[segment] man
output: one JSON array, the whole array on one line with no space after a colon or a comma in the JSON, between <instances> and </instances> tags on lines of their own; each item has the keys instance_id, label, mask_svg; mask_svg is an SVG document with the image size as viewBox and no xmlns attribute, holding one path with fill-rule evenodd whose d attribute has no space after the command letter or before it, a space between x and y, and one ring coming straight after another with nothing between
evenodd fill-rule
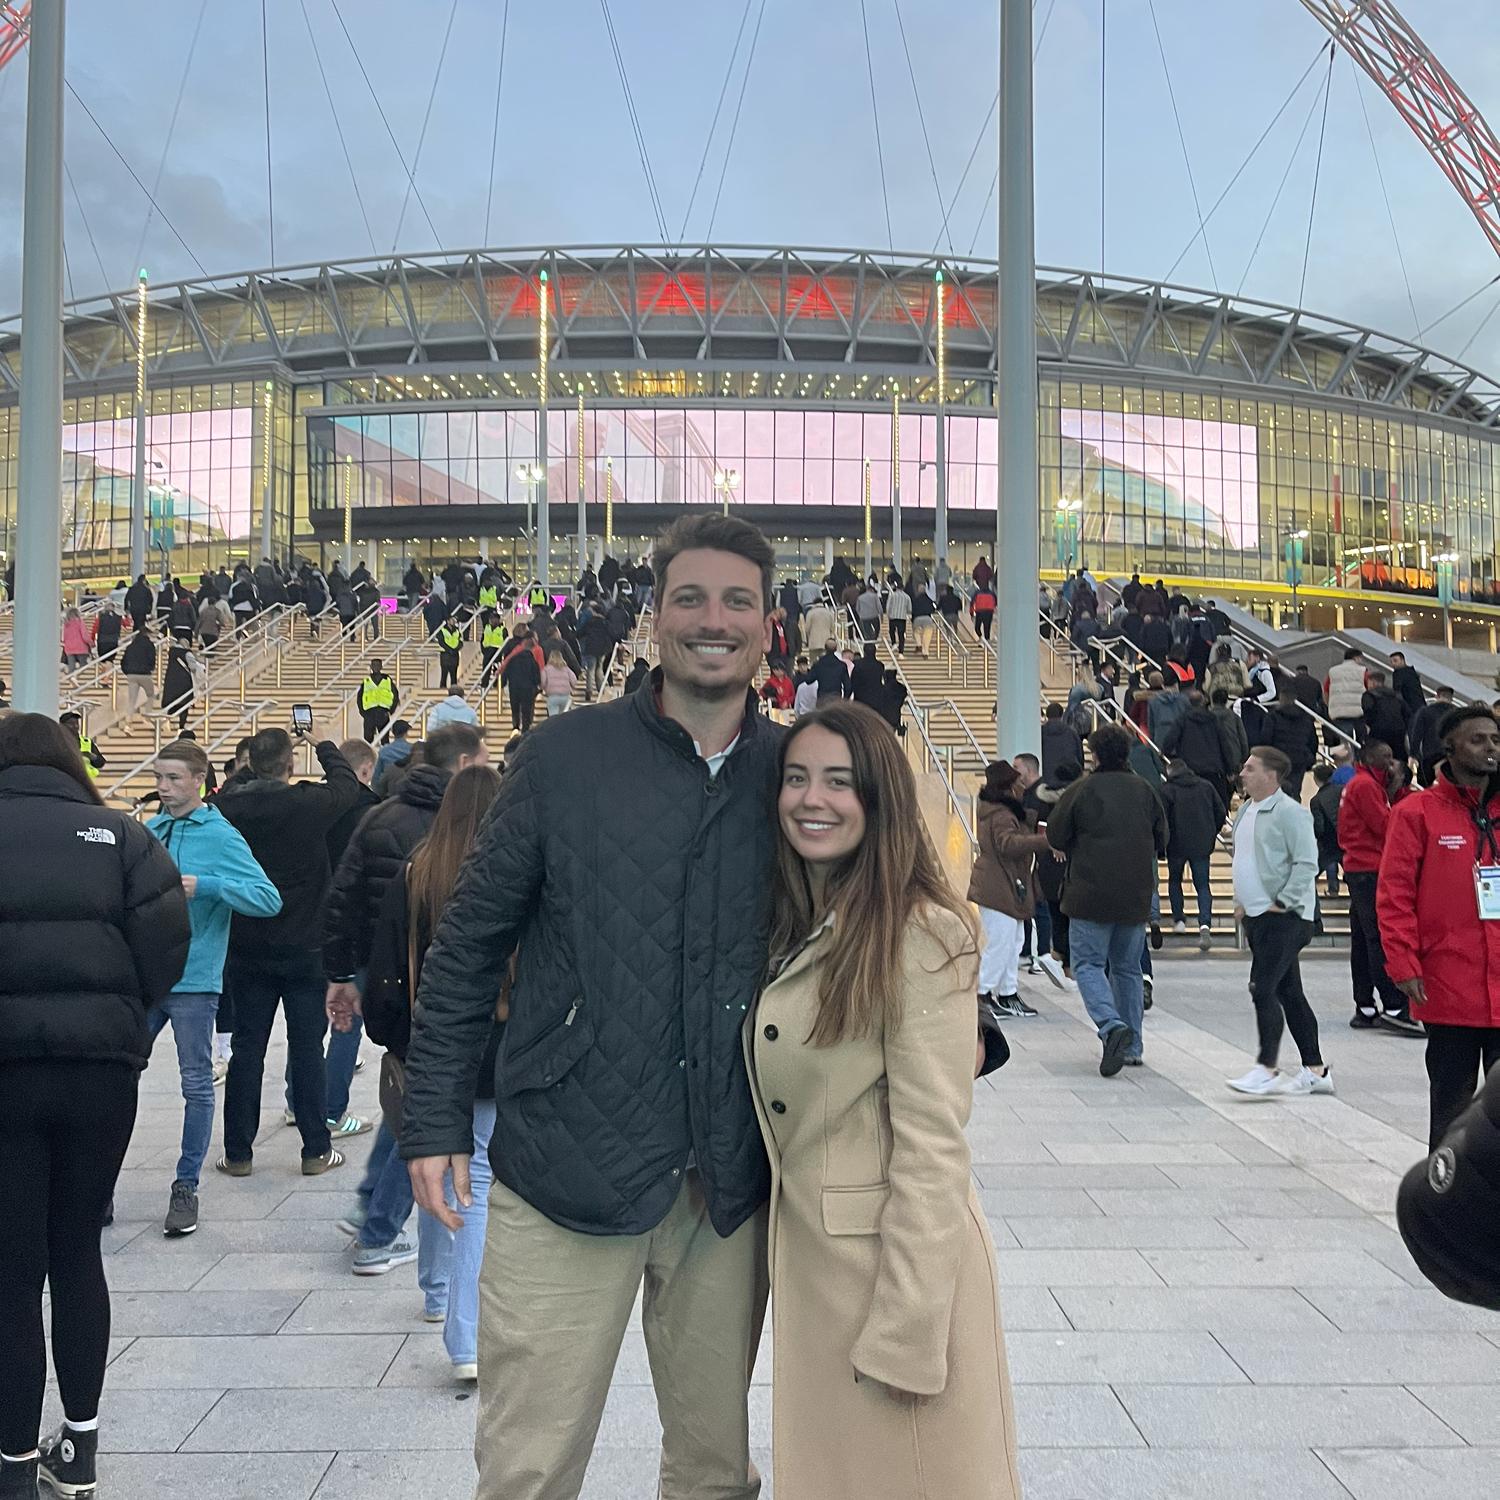
<instances>
[{"instance_id":1,"label":"man","mask_svg":"<svg viewBox=\"0 0 1500 1500\"><path fill-rule=\"evenodd\" d=\"M281 909L281 895L254 858L242 835L203 800L202 790L209 771L208 755L192 741L168 743L158 754L152 768L162 811L146 825L172 856L182 874L192 935L186 969L165 1001L146 1012L152 1041L170 1020L173 1030L185 1109L180 1156L175 1169L163 1231L168 1238L195 1233L199 1217L198 1186L214 1123L213 1041L233 912L253 918L273 918Z\"/></svg>"},{"instance_id":2,"label":"man","mask_svg":"<svg viewBox=\"0 0 1500 1500\"><path fill-rule=\"evenodd\" d=\"M1321 1057L1317 1022L1302 986L1298 956L1312 936L1315 907L1316 846L1310 813L1283 791L1290 768L1285 755L1272 746L1254 747L1240 772L1245 797L1235 821L1233 869L1236 921L1242 921L1251 953L1250 991L1256 1014L1259 1041L1256 1064L1241 1078L1226 1081L1233 1091L1254 1096L1334 1094L1333 1080ZM1276 1068L1283 1031L1290 1028L1302 1062L1298 1074L1283 1077Z\"/></svg>"},{"instance_id":3,"label":"man","mask_svg":"<svg viewBox=\"0 0 1500 1500\"><path fill-rule=\"evenodd\" d=\"M1410 751L1418 766L1417 778L1420 787L1431 787L1435 782L1437 765L1445 753L1441 735L1441 725L1454 708L1454 690L1445 684L1435 688L1435 700L1421 706L1413 718L1410 728Z\"/></svg>"},{"instance_id":4,"label":"man","mask_svg":"<svg viewBox=\"0 0 1500 1500\"><path fill-rule=\"evenodd\" d=\"M386 783L391 773L410 759L413 748L409 736L412 726L405 718L395 720L391 725L390 739L379 750L376 760L372 787L378 796L384 796L387 790Z\"/></svg>"},{"instance_id":5,"label":"man","mask_svg":"<svg viewBox=\"0 0 1500 1500\"><path fill-rule=\"evenodd\" d=\"M1369 738L1387 743L1398 763L1408 759L1408 741L1407 730L1409 711L1404 701L1387 685L1385 672L1379 669L1371 669L1368 674L1368 689L1362 696L1362 716Z\"/></svg>"},{"instance_id":6,"label":"man","mask_svg":"<svg viewBox=\"0 0 1500 1500\"><path fill-rule=\"evenodd\" d=\"M809 669L808 680L816 684L819 704L851 696L850 676L838 654L837 641L831 638L826 641L824 652Z\"/></svg>"},{"instance_id":7,"label":"man","mask_svg":"<svg viewBox=\"0 0 1500 1500\"><path fill-rule=\"evenodd\" d=\"M1195 776L1206 781L1227 811L1230 779L1242 762L1230 759L1221 725L1209 708L1203 693L1195 689L1187 694L1187 710L1170 728L1165 739L1157 742L1169 758L1182 761Z\"/></svg>"},{"instance_id":8,"label":"man","mask_svg":"<svg viewBox=\"0 0 1500 1500\"><path fill-rule=\"evenodd\" d=\"M1326 877L1328 896L1336 898L1339 894L1339 875L1343 856L1338 840L1338 817L1343 788L1333 781L1333 768L1325 763L1314 766L1312 774L1317 788L1309 802L1318 853L1319 871Z\"/></svg>"},{"instance_id":9,"label":"man","mask_svg":"<svg viewBox=\"0 0 1500 1500\"><path fill-rule=\"evenodd\" d=\"M336 1081L332 1076L335 1057L359 1046L358 1011L374 928L386 890L431 825L452 776L468 766L488 764L488 751L481 731L467 724L453 724L430 734L423 745L422 763L410 771L396 794L364 815L338 862L322 915L322 966L327 985L324 1001L335 1032L329 1047L330 1090L337 1081L343 1087L343 1100L329 1102L330 1115L338 1102L346 1103L352 1067ZM355 1275L378 1275L417 1258L416 1245L401 1233L413 1205L411 1183L403 1163L394 1156L395 1138L382 1120L359 1193L362 1208L342 1225L357 1230L352 1269Z\"/></svg>"},{"instance_id":10,"label":"man","mask_svg":"<svg viewBox=\"0 0 1500 1500\"><path fill-rule=\"evenodd\" d=\"M988 590L994 578L994 571L985 555L981 554L972 571L971 576L978 590Z\"/></svg>"},{"instance_id":11,"label":"man","mask_svg":"<svg viewBox=\"0 0 1500 1500\"><path fill-rule=\"evenodd\" d=\"M1381 740L1367 739L1361 749L1359 768L1346 787L1340 800L1338 829L1349 900L1350 924L1350 970L1355 1012L1349 1024L1355 1029L1380 1028L1401 1036L1422 1037L1422 1026L1410 1018L1406 999L1388 975L1377 916L1378 879L1392 803L1410 794L1396 782L1394 758L1390 747Z\"/></svg>"},{"instance_id":12,"label":"man","mask_svg":"<svg viewBox=\"0 0 1500 1500\"><path fill-rule=\"evenodd\" d=\"M100 661L112 658L119 649L123 621L110 600L106 599L95 621L94 638L97 654Z\"/></svg>"},{"instance_id":13,"label":"man","mask_svg":"<svg viewBox=\"0 0 1500 1500\"><path fill-rule=\"evenodd\" d=\"M1258 649L1252 648L1247 652L1246 665L1249 695L1255 702L1268 709L1278 696L1278 687L1276 674L1267 655Z\"/></svg>"},{"instance_id":14,"label":"man","mask_svg":"<svg viewBox=\"0 0 1500 1500\"><path fill-rule=\"evenodd\" d=\"M1315 722L1300 705L1291 684L1287 682L1269 710L1259 743L1279 749L1288 759L1289 767L1286 791L1293 801L1301 802L1304 779L1317 758L1317 740Z\"/></svg>"},{"instance_id":15,"label":"man","mask_svg":"<svg viewBox=\"0 0 1500 1500\"><path fill-rule=\"evenodd\" d=\"M282 913L269 919L236 915L231 925L229 973L234 995L235 1023L224 1105L224 1154L217 1169L235 1178L251 1175L254 1140L259 1128L264 1055L278 1004L284 1009L294 1112L301 1137L303 1175L318 1175L343 1164L343 1155L332 1147L326 1114L324 989L318 949L320 911L331 875L325 835L340 816L359 799L360 783L333 741L324 739L314 747L327 781L292 785L294 746L286 731L274 728L260 731L250 741L247 773L226 787L215 806L238 830L282 897Z\"/></svg>"},{"instance_id":16,"label":"man","mask_svg":"<svg viewBox=\"0 0 1500 1500\"><path fill-rule=\"evenodd\" d=\"M813 679L806 665L806 658L798 658L800 663L793 705L794 717L799 718L816 710L819 700L819 687L817 681Z\"/></svg>"},{"instance_id":17,"label":"man","mask_svg":"<svg viewBox=\"0 0 1500 1500\"><path fill-rule=\"evenodd\" d=\"M440 688L455 688L458 684L463 639L463 635L456 623L446 615L446 605L439 602L438 609L444 612L435 627L435 638L439 651Z\"/></svg>"},{"instance_id":18,"label":"man","mask_svg":"<svg viewBox=\"0 0 1500 1500\"><path fill-rule=\"evenodd\" d=\"M1151 698L1147 707L1147 727L1151 740L1158 746L1164 747L1173 736L1178 725L1188 712L1190 705L1187 695L1181 690L1180 681L1174 673L1168 672L1163 675L1160 688Z\"/></svg>"},{"instance_id":19,"label":"man","mask_svg":"<svg viewBox=\"0 0 1500 1500\"><path fill-rule=\"evenodd\" d=\"M446 697L428 711L426 719L426 729L429 736L437 730L451 723L478 724L478 714L466 701L462 687L454 686Z\"/></svg>"},{"instance_id":20,"label":"man","mask_svg":"<svg viewBox=\"0 0 1500 1500\"><path fill-rule=\"evenodd\" d=\"M1500 1059L1500 933L1493 876L1483 873L1500 864L1495 828L1500 827L1500 730L1488 707L1473 705L1451 711L1441 727L1445 756L1432 790L1404 801L1392 811L1381 868L1377 905L1381 937L1391 975L1427 1030L1426 1064L1430 1099L1429 1144L1434 1151L1473 1098L1477 1083Z\"/></svg>"},{"instance_id":21,"label":"man","mask_svg":"<svg viewBox=\"0 0 1500 1500\"><path fill-rule=\"evenodd\" d=\"M1185 865L1191 874L1198 906L1198 947L1205 953L1210 948L1212 917L1212 894L1210 878L1210 861L1227 813L1227 804L1215 782L1196 773L1188 762L1178 759L1171 761L1161 793L1169 828L1167 847L1168 892L1175 933L1187 932L1182 878Z\"/></svg>"},{"instance_id":22,"label":"man","mask_svg":"<svg viewBox=\"0 0 1500 1500\"><path fill-rule=\"evenodd\" d=\"M1405 654L1398 650L1390 653L1391 679L1391 688L1406 706L1408 718L1417 714L1425 705L1426 699L1417 670L1408 664Z\"/></svg>"},{"instance_id":23,"label":"man","mask_svg":"<svg viewBox=\"0 0 1500 1500\"><path fill-rule=\"evenodd\" d=\"M1141 613L1141 624L1138 631L1139 640L1135 643L1141 653L1157 666L1164 664L1171 647L1171 632L1164 615L1143 606ZM1127 640L1133 632L1125 630Z\"/></svg>"},{"instance_id":24,"label":"man","mask_svg":"<svg viewBox=\"0 0 1500 1500\"><path fill-rule=\"evenodd\" d=\"M788 630L786 611L779 606L772 614L770 645L766 654L767 667L773 670L779 665L785 671L789 668L792 654L792 645Z\"/></svg>"},{"instance_id":25,"label":"man","mask_svg":"<svg viewBox=\"0 0 1500 1500\"><path fill-rule=\"evenodd\" d=\"M876 643L869 641L864 646L862 656L855 663L850 678L850 695L854 700L878 712L883 694L884 672L878 659Z\"/></svg>"},{"instance_id":26,"label":"man","mask_svg":"<svg viewBox=\"0 0 1500 1500\"><path fill-rule=\"evenodd\" d=\"M907 625L912 615L913 606L911 594L897 582L891 589L887 599L886 610L890 640L899 655L905 655Z\"/></svg>"},{"instance_id":27,"label":"man","mask_svg":"<svg viewBox=\"0 0 1500 1500\"><path fill-rule=\"evenodd\" d=\"M125 609L130 618L133 630L138 632L144 630L151 616L153 601L153 594L144 574L139 574L125 595Z\"/></svg>"},{"instance_id":28,"label":"man","mask_svg":"<svg viewBox=\"0 0 1500 1500\"><path fill-rule=\"evenodd\" d=\"M1162 802L1148 784L1130 770L1131 735L1117 726L1103 726L1088 737L1095 770L1065 791L1049 815L1046 831L1049 843L1071 861L1061 904L1068 921L1072 973L1102 1044L1100 1075L1108 1078L1141 1061L1144 1002L1141 960L1159 858L1166 853L1168 828Z\"/></svg>"},{"instance_id":29,"label":"man","mask_svg":"<svg viewBox=\"0 0 1500 1500\"><path fill-rule=\"evenodd\" d=\"M520 747L424 963L407 1069L407 1103L400 1143L420 1205L452 1228L460 1221L443 1200L448 1171L460 1203L468 1203L474 1076L495 1005L496 977L519 946L518 968L497 1073L498 1118L489 1153L495 1174L481 1291L487 1335L481 1349L477 1500L571 1500L579 1494L620 1345L645 1277L644 1327L663 1425L662 1500L751 1500L760 1486L749 1456L747 1388L764 1308L768 1173L744 1069L741 1024L763 978L779 730L756 711L751 686L768 641L774 552L759 533L740 519L701 514L677 521L656 551L660 667L633 697L545 722Z\"/></svg>"},{"instance_id":30,"label":"man","mask_svg":"<svg viewBox=\"0 0 1500 1500\"><path fill-rule=\"evenodd\" d=\"M879 632L879 625L883 610L881 598L873 583L867 582L855 601L854 610L855 618L864 641L873 643Z\"/></svg>"},{"instance_id":31,"label":"man","mask_svg":"<svg viewBox=\"0 0 1500 1500\"><path fill-rule=\"evenodd\" d=\"M91 779L96 779L108 761L93 739L84 733L82 717L77 711L68 711L59 715L58 724L67 733L77 737L78 748L86 769Z\"/></svg>"},{"instance_id":32,"label":"man","mask_svg":"<svg viewBox=\"0 0 1500 1500\"><path fill-rule=\"evenodd\" d=\"M1341 733L1351 741L1362 737L1362 702L1365 691L1365 667L1362 654L1358 649L1351 648L1345 651L1343 660L1330 668L1324 685L1329 717Z\"/></svg>"},{"instance_id":33,"label":"man","mask_svg":"<svg viewBox=\"0 0 1500 1500\"><path fill-rule=\"evenodd\" d=\"M1311 674L1306 663L1299 663L1293 676L1287 685L1297 701L1323 718L1328 718L1327 707L1320 684Z\"/></svg>"},{"instance_id":34,"label":"man","mask_svg":"<svg viewBox=\"0 0 1500 1500\"><path fill-rule=\"evenodd\" d=\"M1076 731L1065 722L1063 705L1051 701L1046 706L1041 732L1041 751L1040 764L1042 776L1051 778L1058 766L1067 762L1083 763L1082 741Z\"/></svg>"},{"instance_id":35,"label":"man","mask_svg":"<svg viewBox=\"0 0 1500 1500\"><path fill-rule=\"evenodd\" d=\"M591 702L602 689L603 677L614 649L615 639L603 610L594 609L580 627L579 636L586 702Z\"/></svg>"},{"instance_id":36,"label":"man","mask_svg":"<svg viewBox=\"0 0 1500 1500\"><path fill-rule=\"evenodd\" d=\"M1329 758L1333 765L1332 782L1341 788L1346 787L1353 778L1356 772L1351 745L1342 741L1329 749Z\"/></svg>"},{"instance_id":37,"label":"man","mask_svg":"<svg viewBox=\"0 0 1500 1500\"><path fill-rule=\"evenodd\" d=\"M391 721L398 694L394 680L384 672L382 659L372 659L369 673L359 689L357 707L362 716L364 738L372 744Z\"/></svg>"}]
</instances>

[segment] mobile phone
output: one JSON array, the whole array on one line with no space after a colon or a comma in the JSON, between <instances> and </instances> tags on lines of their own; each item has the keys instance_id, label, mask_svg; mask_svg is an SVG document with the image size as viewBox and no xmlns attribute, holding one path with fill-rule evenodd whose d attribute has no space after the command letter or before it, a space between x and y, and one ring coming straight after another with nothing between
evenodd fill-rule
<instances>
[{"instance_id":1,"label":"mobile phone","mask_svg":"<svg viewBox=\"0 0 1500 1500\"><path fill-rule=\"evenodd\" d=\"M292 729L294 734L303 735L311 732L313 725L313 716L310 704L304 703L292 704Z\"/></svg>"}]
</instances>

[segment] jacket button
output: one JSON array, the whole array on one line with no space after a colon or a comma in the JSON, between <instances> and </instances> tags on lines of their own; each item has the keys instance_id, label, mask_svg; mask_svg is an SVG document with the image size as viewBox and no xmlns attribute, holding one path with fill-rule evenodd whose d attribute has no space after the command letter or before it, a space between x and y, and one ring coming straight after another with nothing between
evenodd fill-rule
<instances>
[{"instance_id":1,"label":"jacket button","mask_svg":"<svg viewBox=\"0 0 1500 1500\"><path fill-rule=\"evenodd\" d=\"M775 1114L784 1114L786 1111L786 1105L781 1100L773 1100L770 1107Z\"/></svg>"},{"instance_id":2,"label":"jacket button","mask_svg":"<svg viewBox=\"0 0 1500 1500\"><path fill-rule=\"evenodd\" d=\"M766 1040L770 1041L774 1041L778 1038L779 1034L778 1028L773 1024L769 1024L764 1027L763 1034Z\"/></svg>"}]
</instances>

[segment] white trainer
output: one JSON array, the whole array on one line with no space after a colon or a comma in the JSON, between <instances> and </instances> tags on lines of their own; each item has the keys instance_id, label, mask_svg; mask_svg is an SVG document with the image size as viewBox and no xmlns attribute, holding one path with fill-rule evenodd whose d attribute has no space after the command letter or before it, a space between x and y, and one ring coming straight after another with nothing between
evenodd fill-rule
<instances>
[{"instance_id":1,"label":"white trainer","mask_svg":"<svg viewBox=\"0 0 1500 1500\"><path fill-rule=\"evenodd\" d=\"M1284 1077L1275 1092L1286 1095L1334 1095L1335 1089L1329 1069L1322 1075L1317 1074L1307 1067L1302 1067L1297 1074Z\"/></svg>"},{"instance_id":2,"label":"white trainer","mask_svg":"<svg viewBox=\"0 0 1500 1500\"><path fill-rule=\"evenodd\" d=\"M1228 1087L1241 1094L1259 1097L1268 1097L1283 1091L1281 1087L1281 1075L1275 1070L1269 1069L1257 1063L1251 1070L1238 1079L1226 1080Z\"/></svg>"},{"instance_id":3,"label":"white trainer","mask_svg":"<svg viewBox=\"0 0 1500 1500\"><path fill-rule=\"evenodd\" d=\"M1173 925L1173 930L1175 934L1182 935L1187 932L1187 926L1184 919L1177 919Z\"/></svg>"},{"instance_id":4,"label":"white trainer","mask_svg":"<svg viewBox=\"0 0 1500 1500\"><path fill-rule=\"evenodd\" d=\"M1042 971L1054 986L1065 991L1069 986L1069 982L1063 971L1061 962L1052 954L1048 953L1039 956L1037 961Z\"/></svg>"}]
</instances>

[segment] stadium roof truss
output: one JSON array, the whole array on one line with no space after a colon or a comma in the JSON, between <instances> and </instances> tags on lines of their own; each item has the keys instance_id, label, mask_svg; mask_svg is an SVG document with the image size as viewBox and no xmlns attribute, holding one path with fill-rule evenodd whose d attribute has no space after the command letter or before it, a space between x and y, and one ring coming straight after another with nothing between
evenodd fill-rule
<instances>
[{"instance_id":1,"label":"stadium roof truss","mask_svg":"<svg viewBox=\"0 0 1500 1500\"><path fill-rule=\"evenodd\" d=\"M898 372L935 370L937 270L946 282L946 355L952 380L993 379L996 356L995 262L854 250L723 246L587 246L520 251L480 250L332 262L171 283L151 288L147 348L149 379L178 382L278 369L294 379L337 378L342 374L481 365L533 369L543 273L552 316L553 368L698 366ZM1041 267L1036 312L1039 365L1074 378L1108 378L1132 370L1149 382L1172 378L1393 408L1472 426L1500 428L1500 384L1477 370L1395 337L1296 309L1157 282ZM108 387L134 379L136 304L132 290L69 304L64 327L65 368L71 386ZM0 401L19 389L19 318L0 321Z\"/></svg>"}]
</instances>

